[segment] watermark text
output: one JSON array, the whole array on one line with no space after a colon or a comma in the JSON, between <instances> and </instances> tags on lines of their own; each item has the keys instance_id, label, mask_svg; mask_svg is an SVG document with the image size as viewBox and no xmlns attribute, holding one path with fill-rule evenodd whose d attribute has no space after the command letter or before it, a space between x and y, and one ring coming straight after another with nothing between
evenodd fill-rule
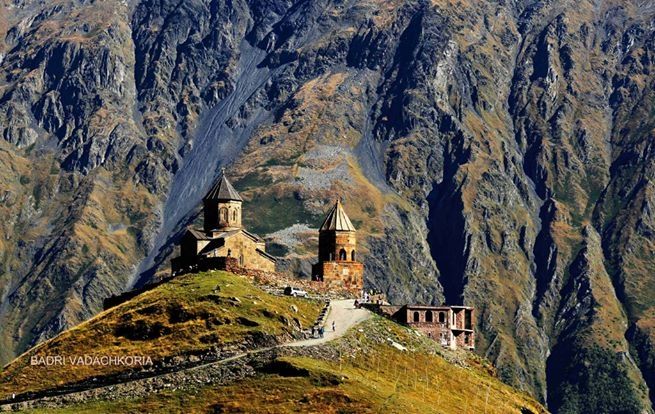
<instances>
[{"instance_id":1,"label":"watermark text","mask_svg":"<svg viewBox=\"0 0 655 414\"><path fill-rule=\"evenodd\" d=\"M154 365L151 356L135 355L76 355L72 356L54 355L47 355L43 356L35 355L30 358L30 365L35 366L125 366L141 366Z\"/></svg>"}]
</instances>

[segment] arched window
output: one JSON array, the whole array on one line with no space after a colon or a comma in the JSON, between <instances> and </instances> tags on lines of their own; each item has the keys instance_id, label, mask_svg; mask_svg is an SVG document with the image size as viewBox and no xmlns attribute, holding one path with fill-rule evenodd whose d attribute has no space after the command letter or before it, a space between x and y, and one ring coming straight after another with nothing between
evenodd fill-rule
<instances>
[{"instance_id":1,"label":"arched window","mask_svg":"<svg viewBox=\"0 0 655 414\"><path fill-rule=\"evenodd\" d=\"M351 255L351 260L354 261L355 261L355 250L352 250Z\"/></svg>"},{"instance_id":2,"label":"arched window","mask_svg":"<svg viewBox=\"0 0 655 414\"><path fill-rule=\"evenodd\" d=\"M433 316L432 311L428 310L426 313L425 318L426 322L433 322Z\"/></svg>"},{"instance_id":3,"label":"arched window","mask_svg":"<svg viewBox=\"0 0 655 414\"><path fill-rule=\"evenodd\" d=\"M233 222L236 222L237 220L237 211L235 210L233 210L232 214L232 218Z\"/></svg>"},{"instance_id":4,"label":"arched window","mask_svg":"<svg viewBox=\"0 0 655 414\"><path fill-rule=\"evenodd\" d=\"M345 250L346 249L341 249L339 253L339 259L344 261L347 260L347 254Z\"/></svg>"},{"instance_id":5,"label":"arched window","mask_svg":"<svg viewBox=\"0 0 655 414\"><path fill-rule=\"evenodd\" d=\"M414 312L413 317L413 321L415 322L419 322L420 319L419 312Z\"/></svg>"},{"instance_id":6,"label":"arched window","mask_svg":"<svg viewBox=\"0 0 655 414\"><path fill-rule=\"evenodd\" d=\"M240 255L239 259L239 263L242 268L244 265L244 258L243 254L241 255Z\"/></svg>"},{"instance_id":7,"label":"arched window","mask_svg":"<svg viewBox=\"0 0 655 414\"><path fill-rule=\"evenodd\" d=\"M228 220L228 212L226 208L221 208L220 213L221 220L224 222L227 222Z\"/></svg>"},{"instance_id":8,"label":"arched window","mask_svg":"<svg viewBox=\"0 0 655 414\"><path fill-rule=\"evenodd\" d=\"M443 312L439 312L439 323L445 323L446 317L445 318L445 313Z\"/></svg>"},{"instance_id":9,"label":"arched window","mask_svg":"<svg viewBox=\"0 0 655 414\"><path fill-rule=\"evenodd\" d=\"M227 256L230 257L231 257L231 252L232 254L231 249L228 249L228 251Z\"/></svg>"}]
</instances>

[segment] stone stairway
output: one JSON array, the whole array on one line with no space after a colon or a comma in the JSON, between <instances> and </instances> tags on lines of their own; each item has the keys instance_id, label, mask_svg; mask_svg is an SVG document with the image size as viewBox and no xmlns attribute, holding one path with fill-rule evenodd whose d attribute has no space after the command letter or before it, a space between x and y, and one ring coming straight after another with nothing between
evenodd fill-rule
<instances>
[{"instance_id":1,"label":"stone stairway","mask_svg":"<svg viewBox=\"0 0 655 414\"><path fill-rule=\"evenodd\" d=\"M326 300L323 308L319 314L316 321L313 326L313 327L317 333L318 329L318 328L324 325L326 321L329 311L331 303L330 300Z\"/></svg>"}]
</instances>

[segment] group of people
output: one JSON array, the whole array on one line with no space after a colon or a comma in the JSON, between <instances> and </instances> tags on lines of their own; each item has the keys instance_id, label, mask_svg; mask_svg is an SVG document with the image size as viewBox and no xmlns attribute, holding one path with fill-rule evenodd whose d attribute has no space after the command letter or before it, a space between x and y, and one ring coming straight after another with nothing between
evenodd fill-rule
<instances>
[{"instance_id":1,"label":"group of people","mask_svg":"<svg viewBox=\"0 0 655 414\"><path fill-rule=\"evenodd\" d=\"M317 326L313 327L312 328L312 337L315 338L318 333L318 338L323 338L324 336L324 328L323 326L315 327Z\"/></svg>"},{"instance_id":2,"label":"group of people","mask_svg":"<svg viewBox=\"0 0 655 414\"><path fill-rule=\"evenodd\" d=\"M317 334L319 338L323 338L325 333L325 329L324 326L315 326L311 328L313 329L311 334L312 338L316 338ZM336 331L336 324L334 320L332 323L332 332Z\"/></svg>"}]
</instances>

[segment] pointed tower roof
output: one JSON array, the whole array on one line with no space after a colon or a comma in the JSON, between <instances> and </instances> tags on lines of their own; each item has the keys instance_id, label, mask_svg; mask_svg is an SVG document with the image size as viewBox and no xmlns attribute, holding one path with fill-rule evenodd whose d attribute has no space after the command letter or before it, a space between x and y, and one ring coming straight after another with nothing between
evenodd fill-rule
<instances>
[{"instance_id":1,"label":"pointed tower roof","mask_svg":"<svg viewBox=\"0 0 655 414\"><path fill-rule=\"evenodd\" d=\"M331 209L320 228L319 231L356 231L356 230L344 210L340 201L338 199L333 208Z\"/></svg>"},{"instance_id":2,"label":"pointed tower roof","mask_svg":"<svg viewBox=\"0 0 655 414\"><path fill-rule=\"evenodd\" d=\"M227 179L223 170L220 178L216 182L207 194L203 199L203 201L227 201L231 200L238 201L243 201L238 193Z\"/></svg>"}]
</instances>

